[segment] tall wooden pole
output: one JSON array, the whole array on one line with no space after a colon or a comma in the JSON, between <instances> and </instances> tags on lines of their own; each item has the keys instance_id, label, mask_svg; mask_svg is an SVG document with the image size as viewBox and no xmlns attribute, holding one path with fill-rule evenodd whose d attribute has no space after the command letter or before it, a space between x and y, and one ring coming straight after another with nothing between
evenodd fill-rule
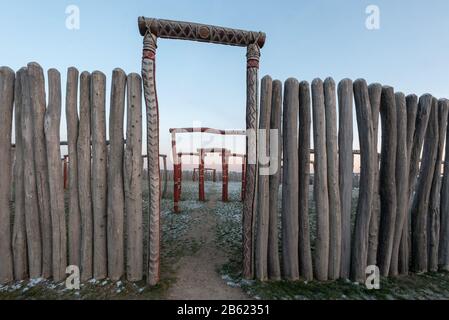
<instances>
[{"instance_id":1,"label":"tall wooden pole","mask_svg":"<svg viewBox=\"0 0 449 320\"><path fill-rule=\"evenodd\" d=\"M260 53L260 48L258 43L253 43L248 45L247 50L247 91L246 114L246 127L247 131L246 150L247 159L246 162L246 180L245 199L243 209L243 277L248 279L253 277L254 273L253 267L254 245L254 220L256 207L257 173L258 160L257 145L257 135L258 111L258 76Z\"/></svg>"},{"instance_id":2,"label":"tall wooden pole","mask_svg":"<svg viewBox=\"0 0 449 320\"><path fill-rule=\"evenodd\" d=\"M4 284L13 280L13 260L11 238L11 223L10 225L11 216L10 203L9 203L11 191L10 190L12 182L11 177L12 164L11 157L11 146L12 124L14 101L14 91L15 75L14 71L6 67L1 67L0 70L0 159L0 257L1 261L0 266L0 284Z\"/></svg>"},{"instance_id":3,"label":"tall wooden pole","mask_svg":"<svg viewBox=\"0 0 449 320\"><path fill-rule=\"evenodd\" d=\"M173 169L173 179L174 183L173 198L174 205L173 209L175 213L179 212L179 193L178 195L180 181L179 180L178 176L179 172L179 162L178 155L176 149L176 132L174 131L172 132L171 133L172 149Z\"/></svg>"},{"instance_id":4,"label":"tall wooden pole","mask_svg":"<svg viewBox=\"0 0 449 320\"><path fill-rule=\"evenodd\" d=\"M66 226L66 221L64 201L64 191L60 177L61 172L60 149L60 130L61 108L61 84L60 73L54 69L48 70L49 94L49 99L48 106L45 117L45 132L49 173L50 207L51 213L52 235L52 273L54 281L60 281L64 279L67 265L67 249Z\"/></svg>"},{"instance_id":5,"label":"tall wooden pole","mask_svg":"<svg viewBox=\"0 0 449 320\"><path fill-rule=\"evenodd\" d=\"M339 120L339 134L338 138L339 144L339 176L341 204L341 210L342 218L341 222L342 230L341 266L340 271L341 277L347 279L350 273L351 249L351 224L352 202L353 172L353 154L352 150L353 144L353 82L349 79L344 79L339 83L338 90Z\"/></svg>"},{"instance_id":6,"label":"tall wooden pole","mask_svg":"<svg viewBox=\"0 0 449 320\"><path fill-rule=\"evenodd\" d=\"M199 201L205 201L204 179L204 162L205 154L203 149L202 148L199 152L200 154L199 159L200 157L199 167L198 172L199 170L199 180L198 178L199 184Z\"/></svg>"},{"instance_id":7,"label":"tall wooden pole","mask_svg":"<svg viewBox=\"0 0 449 320\"><path fill-rule=\"evenodd\" d=\"M34 161L40 220L42 235L42 278L48 278L51 274L51 263L52 259L51 244L51 239L52 235L51 230L50 203L48 176L48 169L44 128L44 120L46 108L45 83L44 75L42 67L36 63L28 63L28 69L29 83L31 102L33 121L33 148L35 156Z\"/></svg>"},{"instance_id":8,"label":"tall wooden pole","mask_svg":"<svg viewBox=\"0 0 449 320\"><path fill-rule=\"evenodd\" d=\"M144 90L145 101L147 112L147 139L149 187L150 198L149 211L149 223L148 262L147 283L150 285L155 285L159 282L160 276L160 182L159 175L160 171L159 158L159 114L155 76L155 59L157 44L157 36L148 31L144 38L144 42L142 66L142 75Z\"/></svg>"},{"instance_id":9,"label":"tall wooden pole","mask_svg":"<svg viewBox=\"0 0 449 320\"><path fill-rule=\"evenodd\" d=\"M438 264L440 270L449 271L449 142L449 125L446 131L446 133L445 161L444 162L444 175L442 180L441 199L441 226L439 244L439 249L438 247L439 255ZM449 121L449 117L447 120Z\"/></svg>"}]
</instances>

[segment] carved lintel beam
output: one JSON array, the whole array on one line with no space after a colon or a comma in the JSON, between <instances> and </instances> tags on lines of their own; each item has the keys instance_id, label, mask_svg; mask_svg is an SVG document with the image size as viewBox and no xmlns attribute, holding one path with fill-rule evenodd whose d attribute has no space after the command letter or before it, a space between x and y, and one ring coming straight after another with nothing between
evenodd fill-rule
<instances>
[{"instance_id":1,"label":"carved lintel beam","mask_svg":"<svg viewBox=\"0 0 449 320\"><path fill-rule=\"evenodd\" d=\"M261 32L248 31L217 26L195 23L143 17L139 17L138 22L139 30L141 35L144 36L148 31L160 38L199 41L227 45L247 47L249 45L256 42L261 49L265 42L266 37L265 33Z\"/></svg>"}]
</instances>

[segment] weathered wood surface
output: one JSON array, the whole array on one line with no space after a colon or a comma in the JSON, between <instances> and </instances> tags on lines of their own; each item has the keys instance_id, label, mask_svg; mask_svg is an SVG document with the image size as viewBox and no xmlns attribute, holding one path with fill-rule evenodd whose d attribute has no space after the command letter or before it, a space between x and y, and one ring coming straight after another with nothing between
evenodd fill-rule
<instances>
[{"instance_id":1,"label":"weathered wood surface","mask_svg":"<svg viewBox=\"0 0 449 320\"><path fill-rule=\"evenodd\" d=\"M295 280L299 279L298 253L298 172L298 156L297 141L299 97L299 83L295 78L290 78L285 81L284 88L283 119L283 171L282 192L282 273L284 278L290 280Z\"/></svg>"},{"instance_id":2,"label":"weathered wood surface","mask_svg":"<svg viewBox=\"0 0 449 320\"><path fill-rule=\"evenodd\" d=\"M141 77L137 74L133 73L128 75L127 80L127 118L126 137L125 160L125 174L124 178L125 184L125 198L127 238L126 241L126 265L127 279L130 281L140 281L143 277L143 222L142 173L142 157L140 156L142 152L142 90Z\"/></svg>"},{"instance_id":3,"label":"weathered wood surface","mask_svg":"<svg viewBox=\"0 0 449 320\"><path fill-rule=\"evenodd\" d=\"M272 83L272 92L270 124L270 130L277 130L277 142L270 140L270 165L275 172L269 176L269 222L268 245L268 276L270 280L280 280L281 276L279 254L279 234L278 229L279 225L278 216L279 214L278 203L280 180L282 145L281 120L282 116L282 82L278 80L274 80ZM244 155L242 158L242 183L244 180ZM242 185L242 191L244 188Z\"/></svg>"},{"instance_id":4,"label":"weathered wood surface","mask_svg":"<svg viewBox=\"0 0 449 320\"><path fill-rule=\"evenodd\" d=\"M406 99L403 93L399 92L395 94L396 116L397 139L396 160L395 170L396 194L397 201L396 210L396 216L394 229L393 242L389 275L396 276L399 274L398 262L399 264L399 250L403 232L403 228L408 210L408 184L409 164L407 154L407 118Z\"/></svg>"},{"instance_id":5,"label":"weathered wood surface","mask_svg":"<svg viewBox=\"0 0 449 320\"><path fill-rule=\"evenodd\" d=\"M328 189L326 137L326 124L323 81L319 79L315 79L312 83L312 98L314 149L314 196L316 211L317 223L314 263L315 271L314 269L315 276L319 281L324 281L328 279L329 271L329 242L330 238L329 225L329 196ZM287 179L288 172L284 172L284 178ZM285 154L284 156L284 168L285 166Z\"/></svg>"},{"instance_id":6,"label":"weathered wood surface","mask_svg":"<svg viewBox=\"0 0 449 320\"><path fill-rule=\"evenodd\" d=\"M52 235L51 228L50 205L50 201L48 177L48 169L44 128L44 120L46 108L45 80L43 70L37 63L28 63L28 69L29 83L33 121L33 144L35 173L38 199L40 223L42 238L42 278L48 278L51 274L51 265L52 261L51 242Z\"/></svg>"},{"instance_id":7,"label":"weathered wood surface","mask_svg":"<svg viewBox=\"0 0 449 320\"><path fill-rule=\"evenodd\" d=\"M14 220L12 240L12 244L14 264L14 280L20 280L28 278L28 268L27 245L25 218L25 201L24 178L23 136L21 127L23 110L24 108L22 97L22 91L21 74L26 73L26 69L22 68L17 72L15 81L14 92L14 101L15 107L14 111L15 129L15 154L16 156L14 168Z\"/></svg>"},{"instance_id":8,"label":"weathered wood surface","mask_svg":"<svg viewBox=\"0 0 449 320\"><path fill-rule=\"evenodd\" d=\"M160 276L160 186L159 141L159 111L156 88L155 75L155 62L154 57L156 53L157 43L157 39L155 35L148 33L144 39L144 53L142 61L142 76L147 116L147 136L148 168L149 198L149 229L148 252L148 259L147 282L150 285L155 285L159 282Z\"/></svg>"},{"instance_id":9,"label":"weathered wood surface","mask_svg":"<svg viewBox=\"0 0 449 320\"><path fill-rule=\"evenodd\" d=\"M11 237L11 226L10 222L11 218L10 202L11 174L12 167L11 150L12 121L13 117L14 95L15 74L13 70L7 67L0 67L0 158L0 260L0 284L8 283L13 280L13 261Z\"/></svg>"},{"instance_id":10,"label":"weathered wood surface","mask_svg":"<svg viewBox=\"0 0 449 320\"><path fill-rule=\"evenodd\" d=\"M397 134L397 115L394 91L392 87L384 86L382 90L381 105L380 109L382 128L382 144L380 174L380 189L381 211L379 232L378 265L382 276L388 276L390 268L396 219L397 202L396 181L396 173Z\"/></svg>"},{"instance_id":11,"label":"weathered wood surface","mask_svg":"<svg viewBox=\"0 0 449 320\"><path fill-rule=\"evenodd\" d=\"M324 93L325 107L326 129L327 167L327 172L329 199L329 225L330 229L329 238L329 279L334 280L340 278L341 256L341 205L339 181L339 168L338 145L337 120L336 87L334 80L331 77L324 80Z\"/></svg>"},{"instance_id":12,"label":"weathered wood surface","mask_svg":"<svg viewBox=\"0 0 449 320\"><path fill-rule=\"evenodd\" d=\"M67 255L66 220L64 202L64 195L63 182L61 178L62 168L60 146L60 131L61 109L61 82L60 73L54 69L48 70L49 96L48 105L45 116L45 133L47 153L48 170L50 198L50 206L52 233L52 273L54 281L60 281L64 279L67 265Z\"/></svg>"},{"instance_id":13,"label":"weathered wood surface","mask_svg":"<svg viewBox=\"0 0 449 320\"><path fill-rule=\"evenodd\" d=\"M92 196L93 214L94 244L93 255L94 259L93 266L93 275L95 279L104 279L107 275L107 244L106 240L107 206L107 158L106 135L105 104L105 93L106 77L101 71L93 71L91 78L91 121L92 143Z\"/></svg>"},{"instance_id":14,"label":"weathered wood surface","mask_svg":"<svg viewBox=\"0 0 449 320\"><path fill-rule=\"evenodd\" d=\"M27 68L22 68L17 75L20 77L22 96L22 105L23 105L21 126L23 138L24 179L24 199L26 232L29 270L29 274L30 278L37 278L42 276L42 250L41 227L35 227L40 225L39 214L39 210L34 161L35 154L34 151L34 143L33 139L34 135L32 109L30 93L30 79Z\"/></svg>"},{"instance_id":15,"label":"weathered wood surface","mask_svg":"<svg viewBox=\"0 0 449 320\"><path fill-rule=\"evenodd\" d=\"M435 167L435 163L437 154L438 128L438 105L437 100L430 95L426 94L420 98L420 104L427 105L431 104L431 110L423 148L422 159L417 188L414 198L411 212L412 216L412 270L416 272L426 272L428 269L428 244L427 225L430 193Z\"/></svg>"},{"instance_id":16,"label":"weathered wood surface","mask_svg":"<svg viewBox=\"0 0 449 320\"><path fill-rule=\"evenodd\" d=\"M416 120L418 109L418 97L413 94L406 96L407 120L407 156L409 168L408 187L407 193L410 200L410 186L411 182L410 171L413 142L415 132ZM410 253L409 255L410 241L410 210L409 201L408 199L406 216L404 223L403 230L399 252L398 262L399 274L407 274L409 269L409 261Z\"/></svg>"},{"instance_id":17,"label":"weathered wood surface","mask_svg":"<svg viewBox=\"0 0 449 320\"><path fill-rule=\"evenodd\" d=\"M125 99L126 81L127 77L124 71L120 69L114 69L112 76L112 82L110 106L109 131L109 142L108 166L107 193L108 198L107 209L107 234L108 256L108 277L113 280L118 280L124 275L124 221L125 217L124 180L123 174L124 140L123 125L124 121Z\"/></svg>"},{"instance_id":18,"label":"weathered wood surface","mask_svg":"<svg viewBox=\"0 0 449 320\"><path fill-rule=\"evenodd\" d=\"M93 274L93 227L92 204L91 181L91 98L91 74L86 71L81 73L80 78L80 99L79 122L78 138L77 142L78 176L79 203L81 222L81 246L80 263L81 281L85 281L92 278Z\"/></svg>"},{"instance_id":19,"label":"weathered wood surface","mask_svg":"<svg viewBox=\"0 0 449 320\"><path fill-rule=\"evenodd\" d=\"M377 265L378 234L380 221L380 200L379 187L380 189L379 180L379 159L378 146L379 124L379 118L381 99L382 88L381 84L375 83L368 86L368 90L370 99L370 103L372 112L374 147L375 152L373 156L375 157L374 174L374 193L372 209L370 221L370 226L368 238L368 252L367 265Z\"/></svg>"},{"instance_id":20,"label":"weathered wood surface","mask_svg":"<svg viewBox=\"0 0 449 320\"><path fill-rule=\"evenodd\" d=\"M359 79L354 82L354 94L359 135L360 145L361 168L360 179L359 193L353 238L353 247L351 253L351 272L350 276L353 281L361 282L365 282L365 272L367 263L368 245L369 222L370 222L374 192L374 173L375 159L372 153L375 153L374 146L373 123L368 88L365 80Z\"/></svg>"},{"instance_id":21,"label":"weathered wood surface","mask_svg":"<svg viewBox=\"0 0 449 320\"><path fill-rule=\"evenodd\" d=\"M338 88L339 125L339 134L338 138L339 148L339 178L341 210L341 233L342 239L340 276L345 279L349 278L350 272L351 250L351 223L352 201L353 175L353 157L352 153L353 141L353 82L349 79L344 79L339 83Z\"/></svg>"},{"instance_id":22,"label":"weathered wood surface","mask_svg":"<svg viewBox=\"0 0 449 320\"><path fill-rule=\"evenodd\" d=\"M165 155L163 158L163 177L164 183L162 193L162 198L166 198L167 196L168 177L167 164L167 158ZM215 183L215 180L214 181Z\"/></svg>"},{"instance_id":23,"label":"weathered wood surface","mask_svg":"<svg viewBox=\"0 0 449 320\"><path fill-rule=\"evenodd\" d=\"M442 164L447 126L448 111L449 105L449 101L445 99L438 100L438 138L437 153L429 201L428 226L428 270L432 272L438 271L438 255L440 231L440 197L442 180L441 175Z\"/></svg>"},{"instance_id":24,"label":"weathered wood surface","mask_svg":"<svg viewBox=\"0 0 449 320\"><path fill-rule=\"evenodd\" d=\"M73 67L69 67L67 73L66 102L67 136L69 162L68 169L69 186L68 239L68 244L69 264L80 266L81 242L81 220L79 203L78 180L78 167L77 150L78 128L79 123L77 110L78 108L78 89L79 73L77 69Z\"/></svg>"},{"instance_id":25,"label":"weathered wood surface","mask_svg":"<svg viewBox=\"0 0 449 320\"><path fill-rule=\"evenodd\" d=\"M270 209L269 196L269 161L266 163L259 163L258 187L257 218L255 244L255 275L258 280L263 281L268 279L268 241ZM270 120L271 112L272 90L272 80L270 76L264 76L261 81L261 95L260 106L259 133L264 131L259 140L259 152L263 159L269 160L270 149Z\"/></svg>"},{"instance_id":26,"label":"weathered wood surface","mask_svg":"<svg viewBox=\"0 0 449 320\"><path fill-rule=\"evenodd\" d=\"M449 271L449 142L449 128L447 128L446 133L445 159L444 164L444 173L442 181L440 210L442 216L440 221L441 225L438 252L439 250L438 258L439 270ZM449 117L447 120L449 121Z\"/></svg>"}]
</instances>

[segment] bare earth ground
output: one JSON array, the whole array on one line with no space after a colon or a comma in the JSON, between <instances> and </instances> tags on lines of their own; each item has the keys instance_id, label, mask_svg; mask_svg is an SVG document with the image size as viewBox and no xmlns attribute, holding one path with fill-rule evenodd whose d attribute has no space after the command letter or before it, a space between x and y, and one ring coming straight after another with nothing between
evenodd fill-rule
<instances>
[{"instance_id":1,"label":"bare earth ground","mask_svg":"<svg viewBox=\"0 0 449 320\"><path fill-rule=\"evenodd\" d=\"M207 210L200 209L194 210L191 214L191 219L195 221L190 228L185 236L185 238L194 240L201 243L199 250L192 254L181 258L176 269L176 275L177 281L169 288L167 298L177 300L184 299L188 300L195 299L204 300L208 299L219 300L227 300L234 299L239 300L248 299L248 296L238 287L232 287L227 285L217 271L228 260L223 249L218 246L215 240L215 228L218 222L216 215L212 213L217 204L218 196L214 191L205 205Z\"/></svg>"}]
</instances>

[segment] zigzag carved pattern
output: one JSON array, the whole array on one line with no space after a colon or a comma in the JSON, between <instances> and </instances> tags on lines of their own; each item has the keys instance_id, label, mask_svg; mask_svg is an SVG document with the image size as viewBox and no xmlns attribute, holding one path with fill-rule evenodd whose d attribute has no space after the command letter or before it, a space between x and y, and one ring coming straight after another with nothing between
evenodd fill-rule
<instances>
[{"instance_id":1,"label":"zigzag carved pattern","mask_svg":"<svg viewBox=\"0 0 449 320\"><path fill-rule=\"evenodd\" d=\"M248 156L247 159L246 186L243 213L243 274L245 278L253 278L253 224L255 203L257 171L257 165L248 163ZM258 68L247 68L247 100L246 123L247 129L257 129L257 102L258 80ZM247 155L248 153L248 144L247 142Z\"/></svg>"},{"instance_id":2,"label":"zigzag carved pattern","mask_svg":"<svg viewBox=\"0 0 449 320\"><path fill-rule=\"evenodd\" d=\"M147 112L147 138L148 160L149 190L150 195L149 202L149 233L148 256L148 267L147 282L151 285L155 285L159 282L160 276L160 203L159 150L159 120L157 96L155 84L155 61L148 58L144 58L142 64L142 75L146 108Z\"/></svg>"}]
</instances>

